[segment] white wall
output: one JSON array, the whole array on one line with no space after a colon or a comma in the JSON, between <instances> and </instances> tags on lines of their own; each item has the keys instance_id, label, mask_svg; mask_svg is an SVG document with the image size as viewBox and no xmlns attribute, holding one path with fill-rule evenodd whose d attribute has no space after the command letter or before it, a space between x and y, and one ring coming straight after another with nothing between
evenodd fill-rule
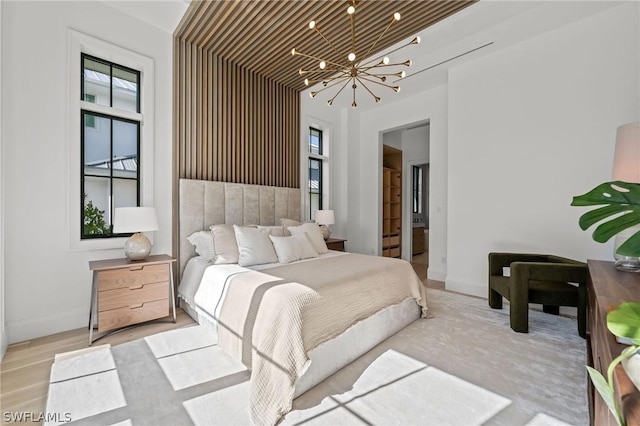
<instances>
[{"instance_id":1,"label":"white wall","mask_svg":"<svg viewBox=\"0 0 640 426\"><path fill-rule=\"evenodd\" d=\"M2 25L4 13L4 6L5 2L0 1L0 360L2 359L8 344L8 335L5 322L5 288L4 277L5 273L4 262L4 244L5 240L4 233L4 181L4 127L3 112L4 108L3 73L4 61L2 60L4 52L3 44L5 39L4 34L4 25Z\"/></svg>"},{"instance_id":2,"label":"white wall","mask_svg":"<svg viewBox=\"0 0 640 426\"><path fill-rule=\"evenodd\" d=\"M486 296L487 253L495 250L550 252L583 260L590 258L611 259L611 244L600 245L592 241L589 232L582 232L577 225L578 218L586 210L569 206L572 196L584 193L610 177L616 126L640 119L640 38L640 3L559 2L554 5L545 2L544 13L551 13L549 8L558 7L555 24L534 32L535 27L525 25L528 37L522 37L522 22L529 22L528 17L518 15L462 42L472 45L490 38L497 41L485 56L472 56L467 62L451 64L446 83L431 89L429 71L406 82L410 95L403 89L401 100L393 102L393 94L383 95L383 102L369 109L351 109L335 123L349 128L348 181L344 193L349 193L349 250L367 254L379 254L381 205L380 175L382 134L425 120L430 121L430 219L429 278L445 281L448 289ZM309 109L323 111L329 122L331 111L321 102L313 103L304 92L302 96L302 115ZM441 43L438 37L447 31L447 21L433 27L433 44ZM432 60L418 57L415 61L427 64ZM467 18L474 18L470 7ZM537 9L525 13L536 15Z\"/></svg>"},{"instance_id":3,"label":"white wall","mask_svg":"<svg viewBox=\"0 0 640 426\"><path fill-rule=\"evenodd\" d=\"M5 245L11 249L5 251L6 322L10 343L88 325L91 275L88 269L88 260L123 257L122 250L71 250L68 230L67 169L74 166L69 164L68 140L71 133L80 130L67 128L68 116L79 112L68 110L68 76L69 70L68 29L73 29L153 59L155 75L155 108L154 199L161 230L155 233L153 253L171 253L171 207L172 35L101 3L95 2L3 2L2 26L4 42L2 57L5 86L2 99L12 108L4 108L4 153L6 157L4 177L8 183L5 188Z\"/></svg>"},{"instance_id":4,"label":"white wall","mask_svg":"<svg viewBox=\"0 0 640 426\"><path fill-rule=\"evenodd\" d=\"M612 244L601 245L591 241L590 232L582 232L577 225L579 216L587 210L569 206L573 196L581 194L610 179L616 127L639 118L640 70L639 64L640 40L639 3L610 10L452 69L449 76L449 178L448 261L446 288L486 296L487 253L493 251L537 252L556 254L583 260L589 258L612 259Z\"/></svg>"}]
</instances>

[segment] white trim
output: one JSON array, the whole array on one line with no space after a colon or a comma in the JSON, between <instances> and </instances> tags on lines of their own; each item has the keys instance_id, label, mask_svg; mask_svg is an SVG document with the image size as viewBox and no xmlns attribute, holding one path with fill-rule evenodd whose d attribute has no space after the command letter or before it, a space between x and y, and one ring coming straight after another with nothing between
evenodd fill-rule
<instances>
[{"instance_id":1,"label":"white trim","mask_svg":"<svg viewBox=\"0 0 640 426\"><path fill-rule=\"evenodd\" d=\"M70 250L88 250L122 248L127 238L117 238L82 240L80 236L80 151L80 107L102 113L100 105L81 101L80 87L81 69L81 53L86 53L141 72L140 85L140 105L142 114L119 110L124 118L144 119L141 124L140 157L140 197L142 206L154 206L154 122L155 112L154 89L155 85L154 74L154 60L148 57L71 29L68 29L68 66L67 103L69 107L67 111L67 160L67 197L68 219L67 226ZM110 107L108 114L114 115ZM152 242L154 236L148 235Z\"/></svg>"},{"instance_id":2,"label":"white trim","mask_svg":"<svg viewBox=\"0 0 640 426\"><path fill-rule=\"evenodd\" d=\"M103 114L119 118L142 122L143 120L143 114L125 110L120 109L113 107L108 107L108 106L80 100L79 103L79 108L89 111Z\"/></svg>"},{"instance_id":3,"label":"white trim","mask_svg":"<svg viewBox=\"0 0 640 426\"><path fill-rule=\"evenodd\" d=\"M323 204L323 209L331 209L332 202L331 195L331 158L333 138L333 124L311 116L305 116L301 139L301 195L302 199L301 206L303 210L303 220L311 220L309 213L308 182L308 159L313 158L322 160L323 166L322 172ZM313 127L322 131L323 145L323 155L309 153L308 145L309 127Z\"/></svg>"}]
</instances>

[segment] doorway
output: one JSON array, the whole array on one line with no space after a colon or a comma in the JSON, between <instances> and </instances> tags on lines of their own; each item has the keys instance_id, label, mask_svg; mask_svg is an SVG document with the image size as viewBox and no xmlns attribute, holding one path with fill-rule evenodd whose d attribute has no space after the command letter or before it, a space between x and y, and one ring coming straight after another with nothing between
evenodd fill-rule
<instances>
[{"instance_id":1,"label":"doorway","mask_svg":"<svg viewBox=\"0 0 640 426\"><path fill-rule=\"evenodd\" d=\"M411 212L412 216L411 249L411 262L416 272L421 279L426 279L426 277L429 261L429 247L428 245L429 227L429 163L411 165Z\"/></svg>"}]
</instances>

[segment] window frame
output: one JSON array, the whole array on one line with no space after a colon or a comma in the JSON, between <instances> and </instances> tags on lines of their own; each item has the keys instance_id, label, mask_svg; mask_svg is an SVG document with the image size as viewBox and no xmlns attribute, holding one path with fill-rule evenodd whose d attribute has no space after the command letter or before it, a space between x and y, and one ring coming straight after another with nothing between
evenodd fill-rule
<instances>
[{"instance_id":1,"label":"window frame","mask_svg":"<svg viewBox=\"0 0 640 426\"><path fill-rule=\"evenodd\" d=\"M319 209L331 209L330 194L331 140L331 136L332 128L330 124L314 118L307 117L302 131L301 156L301 182L305 189L302 193L302 205L304 209L304 220L314 220L314 213L311 206L309 178L310 160L319 160L321 165L319 178L320 188L320 198ZM310 138L312 129L320 133L320 142L321 146L319 150L320 154L311 153L310 144Z\"/></svg>"},{"instance_id":2,"label":"window frame","mask_svg":"<svg viewBox=\"0 0 640 426\"><path fill-rule=\"evenodd\" d=\"M82 238L81 219L84 204L79 190L81 173L81 144L82 124L80 111L84 110L94 113L109 115L114 115L112 108L82 100L81 85L77 83L82 77L82 66L81 57L82 53L109 61L121 66L140 72L139 91L140 113L115 108L118 119L127 119L139 121L139 182L138 198L140 206L154 206L154 123L155 109L154 94L155 80L153 59L105 41L71 29L67 29L68 47L67 102L68 108L67 121L67 201L67 227L70 250L88 250L121 249L128 237L117 235L107 238ZM148 233L147 237L154 243L154 233Z\"/></svg>"}]
</instances>

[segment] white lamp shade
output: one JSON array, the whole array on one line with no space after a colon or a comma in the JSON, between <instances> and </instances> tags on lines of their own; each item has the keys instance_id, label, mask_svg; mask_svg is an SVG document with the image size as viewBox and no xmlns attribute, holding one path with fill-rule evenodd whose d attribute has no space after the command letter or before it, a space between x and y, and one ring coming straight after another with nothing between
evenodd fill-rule
<instances>
[{"instance_id":1,"label":"white lamp shade","mask_svg":"<svg viewBox=\"0 0 640 426\"><path fill-rule=\"evenodd\" d=\"M332 210L316 210L315 217L315 222L319 224L326 225L330 225L335 224L335 218L334 211Z\"/></svg>"},{"instance_id":2,"label":"white lamp shade","mask_svg":"<svg viewBox=\"0 0 640 426\"><path fill-rule=\"evenodd\" d=\"M142 232L155 231L159 229L159 227L155 208L151 207L122 207L115 209L114 217L113 232L117 234L120 233Z\"/></svg>"},{"instance_id":3,"label":"white lamp shade","mask_svg":"<svg viewBox=\"0 0 640 426\"><path fill-rule=\"evenodd\" d=\"M640 122L633 122L618 127L616 135L616 142L614 158L613 173L613 179L631 183L640 183Z\"/></svg>"}]
</instances>

